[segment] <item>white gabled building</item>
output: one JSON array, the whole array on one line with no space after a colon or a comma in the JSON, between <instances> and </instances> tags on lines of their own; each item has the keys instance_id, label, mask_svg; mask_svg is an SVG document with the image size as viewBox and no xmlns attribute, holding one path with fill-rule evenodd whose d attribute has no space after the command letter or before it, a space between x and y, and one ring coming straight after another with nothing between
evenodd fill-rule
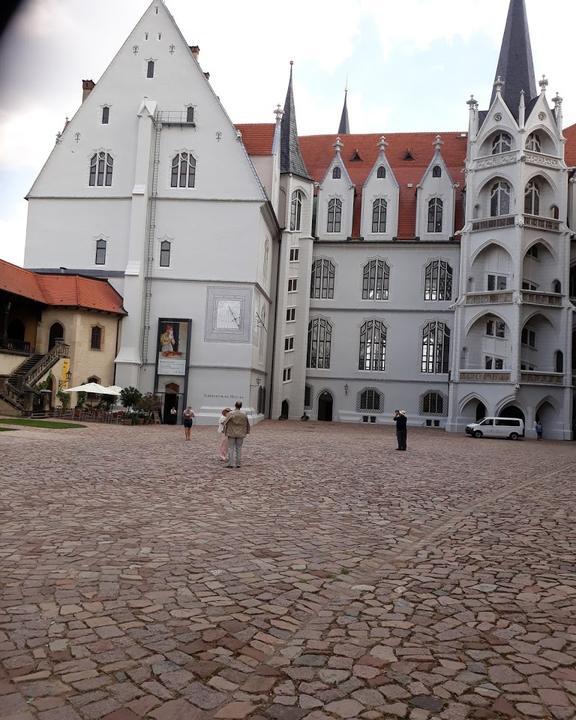
<instances>
[{"instance_id":1,"label":"white gabled building","mask_svg":"<svg viewBox=\"0 0 576 720\"><path fill-rule=\"evenodd\" d=\"M298 136L291 71L284 109L276 109L276 123L233 126L198 63L198 47L189 48L162 0L153 2L98 83L84 81L85 101L65 129L30 192L25 266L45 271L59 268L108 278L123 295L126 311L116 363L116 383L162 394L167 418L173 406L193 405L201 422L214 422L221 408L240 397L253 415L388 424L395 408L407 408L409 423L462 431L466 423L484 414L523 416L530 437L536 419L541 419L546 438L570 439L573 425L573 301L576 296L576 251L572 240L576 210L576 126L562 130L562 98L547 101L545 79L536 90L524 0L511 0L490 108L482 112L471 98L468 133L351 134L346 97L337 135Z\"/></svg>"}]
</instances>

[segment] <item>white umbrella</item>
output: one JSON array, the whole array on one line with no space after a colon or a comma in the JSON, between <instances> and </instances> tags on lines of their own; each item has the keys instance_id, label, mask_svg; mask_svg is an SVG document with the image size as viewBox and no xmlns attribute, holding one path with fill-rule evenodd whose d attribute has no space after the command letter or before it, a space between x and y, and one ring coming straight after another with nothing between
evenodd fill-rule
<instances>
[{"instance_id":1,"label":"white umbrella","mask_svg":"<svg viewBox=\"0 0 576 720\"><path fill-rule=\"evenodd\" d=\"M120 396L121 393L123 389L122 387L115 385L111 386L109 386L105 388L106 392L106 394L111 395Z\"/></svg>"},{"instance_id":2,"label":"white umbrella","mask_svg":"<svg viewBox=\"0 0 576 720\"><path fill-rule=\"evenodd\" d=\"M86 384L67 389L64 391L68 393L73 392L81 392L95 394L110 394L108 388L105 387L97 383L92 382Z\"/></svg>"}]
</instances>

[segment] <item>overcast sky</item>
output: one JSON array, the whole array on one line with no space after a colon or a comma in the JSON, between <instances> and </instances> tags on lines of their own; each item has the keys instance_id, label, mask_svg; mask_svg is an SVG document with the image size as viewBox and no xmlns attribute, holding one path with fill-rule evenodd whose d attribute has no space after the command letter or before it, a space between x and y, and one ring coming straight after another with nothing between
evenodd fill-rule
<instances>
[{"instance_id":1,"label":"overcast sky","mask_svg":"<svg viewBox=\"0 0 576 720\"><path fill-rule=\"evenodd\" d=\"M347 78L349 87L348 107L352 132L446 131L467 129L466 101L473 92L483 108L489 101L509 0L292 0L283 4L269 0L221 1L215 4L184 0L166 0L188 43L200 45L200 65L211 74L211 82L234 122L272 122L274 105L284 100L290 60L294 60L296 110L300 135L336 132ZM23 257L27 205L23 198L43 164L66 117L74 114L81 100L81 79L98 79L149 4L147 0L28 0L14 19L0 46L0 257L21 264ZM576 82L570 52L576 20L575 0L526 0L537 79L544 73L550 78L549 97L558 90L564 98L565 124L576 122Z\"/></svg>"}]
</instances>

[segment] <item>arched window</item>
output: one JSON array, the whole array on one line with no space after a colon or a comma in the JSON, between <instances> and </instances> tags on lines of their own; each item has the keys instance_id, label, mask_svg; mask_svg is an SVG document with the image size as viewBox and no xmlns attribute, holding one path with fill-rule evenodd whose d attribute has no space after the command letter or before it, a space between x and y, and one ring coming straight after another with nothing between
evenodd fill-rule
<instances>
[{"instance_id":1,"label":"arched window","mask_svg":"<svg viewBox=\"0 0 576 720\"><path fill-rule=\"evenodd\" d=\"M95 262L96 265L103 265L106 263L106 259L107 241L103 239L99 239L96 243Z\"/></svg>"},{"instance_id":2,"label":"arched window","mask_svg":"<svg viewBox=\"0 0 576 720\"><path fill-rule=\"evenodd\" d=\"M90 164L89 183L90 186L112 186L113 160L111 154L101 151L94 154L91 158Z\"/></svg>"},{"instance_id":3,"label":"arched window","mask_svg":"<svg viewBox=\"0 0 576 720\"><path fill-rule=\"evenodd\" d=\"M552 283L552 292L555 293L560 294L562 291L562 285L560 281L561 280L555 279Z\"/></svg>"},{"instance_id":4,"label":"arched window","mask_svg":"<svg viewBox=\"0 0 576 720\"><path fill-rule=\"evenodd\" d=\"M102 109L101 123L104 124L108 124L109 122L109 118L110 110L109 106L103 106Z\"/></svg>"},{"instance_id":5,"label":"arched window","mask_svg":"<svg viewBox=\"0 0 576 720\"><path fill-rule=\"evenodd\" d=\"M386 335L387 331L384 323L378 320L371 320L365 322L361 327L360 333L359 362L359 370L380 371L385 371L386 347Z\"/></svg>"},{"instance_id":6,"label":"arched window","mask_svg":"<svg viewBox=\"0 0 576 720\"><path fill-rule=\"evenodd\" d=\"M341 177L341 169L339 166L335 166L333 169L332 176L333 179L340 179Z\"/></svg>"},{"instance_id":7,"label":"arched window","mask_svg":"<svg viewBox=\"0 0 576 720\"><path fill-rule=\"evenodd\" d=\"M195 179L196 161L192 154L185 152L180 152L172 159L171 187L186 187L190 188L195 187Z\"/></svg>"},{"instance_id":8,"label":"arched window","mask_svg":"<svg viewBox=\"0 0 576 720\"><path fill-rule=\"evenodd\" d=\"M337 198L332 198L328 203L327 230L328 233L337 233L341 231L342 201Z\"/></svg>"},{"instance_id":9,"label":"arched window","mask_svg":"<svg viewBox=\"0 0 576 720\"><path fill-rule=\"evenodd\" d=\"M422 414L437 415L444 415L444 398L439 392L429 392L422 397Z\"/></svg>"},{"instance_id":10,"label":"arched window","mask_svg":"<svg viewBox=\"0 0 576 720\"><path fill-rule=\"evenodd\" d=\"M387 201L381 197L373 201L372 226L372 233L386 233L387 206Z\"/></svg>"},{"instance_id":11,"label":"arched window","mask_svg":"<svg viewBox=\"0 0 576 720\"><path fill-rule=\"evenodd\" d=\"M558 206L554 205L553 204L550 208L550 213L552 218L557 219L559 219L559 210Z\"/></svg>"},{"instance_id":12,"label":"arched window","mask_svg":"<svg viewBox=\"0 0 576 720\"><path fill-rule=\"evenodd\" d=\"M362 411L367 411L380 412L381 408L381 394L377 389L371 388L366 388L360 393L359 400L359 409Z\"/></svg>"},{"instance_id":13,"label":"arched window","mask_svg":"<svg viewBox=\"0 0 576 720\"><path fill-rule=\"evenodd\" d=\"M490 213L492 217L495 217L509 214L510 210L510 197L511 189L509 184L505 181L502 180L497 182L492 186L490 194Z\"/></svg>"},{"instance_id":14,"label":"arched window","mask_svg":"<svg viewBox=\"0 0 576 720\"><path fill-rule=\"evenodd\" d=\"M59 342L63 342L65 336L63 324L56 322L51 325L49 332L49 340L48 349L50 350Z\"/></svg>"},{"instance_id":15,"label":"arched window","mask_svg":"<svg viewBox=\"0 0 576 720\"><path fill-rule=\"evenodd\" d=\"M448 262L441 260L433 260L425 267L425 278L424 301L446 301L452 299L452 287L453 271Z\"/></svg>"},{"instance_id":16,"label":"arched window","mask_svg":"<svg viewBox=\"0 0 576 720\"><path fill-rule=\"evenodd\" d=\"M155 67L155 63L153 60L149 60L148 62L147 60L147 72L146 77L149 78L153 78L154 76Z\"/></svg>"},{"instance_id":17,"label":"arched window","mask_svg":"<svg viewBox=\"0 0 576 720\"><path fill-rule=\"evenodd\" d=\"M171 244L169 240L165 240L160 243L160 259L159 263L161 267L169 267L171 258Z\"/></svg>"},{"instance_id":18,"label":"arched window","mask_svg":"<svg viewBox=\"0 0 576 720\"><path fill-rule=\"evenodd\" d=\"M315 318L309 322L308 333L307 364L307 368L319 368L326 369L330 368L331 339L332 331L332 326L330 322L322 318Z\"/></svg>"},{"instance_id":19,"label":"arched window","mask_svg":"<svg viewBox=\"0 0 576 720\"><path fill-rule=\"evenodd\" d=\"M443 217L443 201L439 198L435 197L430 200L428 204L428 214L427 233L442 233Z\"/></svg>"},{"instance_id":20,"label":"arched window","mask_svg":"<svg viewBox=\"0 0 576 720\"><path fill-rule=\"evenodd\" d=\"M290 231L297 231L301 230L301 225L302 209L304 197L302 190L295 190L292 194L291 203L290 226Z\"/></svg>"},{"instance_id":21,"label":"arched window","mask_svg":"<svg viewBox=\"0 0 576 720\"><path fill-rule=\"evenodd\" d=\"M388 264L382 260L376 259L370 261L364 266L363 273L362 299L379 300L389 300L389 283L390 269Z\"/></svg>"},{"instance_id":22,"label":"arched window","mask_svg":"<svg viewBox=\"0 0 576 720\"><path fill-rule=\"evenodd\" d=\"M540 201L540 187L536 180L532 180L526 185L524 201L524 212L533 215L539 215Z\"/></svg>"},{"instance_id":23,"label":"arched window","mask_svg":"<svg viewBox=\"0 0 576 720\"><path fill-rule=\"evenodd\" d=\"M448 373L449 363L450 330L445 323L437 321L433 321L425 325L422 336L421 372L426 373Z\"/></svg>"},{"instance_id":24,"label":"arched window","mask_svg":"<svg viewBox=\"0 0 576 720\"><path fill-rule=\"evenodd\" d=\"M533 131L528 137L526 143L526 149L531 151L541 153L541 140L539 134Z\"/></svg>"},{"instance_id":25,"label":"arched window","mask_svg":"<svg viewBox=\"0 0 576 720\"><path fill-rule=\"evenodd\" d=\"M90 347L93 350L101 350L102 344L102 328L99 326L94 326L91 328Z\"/></svg>"},{"instance_id":26,"label":"arched window","mask_svg":"<svg viewBox=\"0 0 576 720\"><path fill-rule=\"evenodd\" d=\"M435 165L433 168L432 175L434 178L440 178L442 175L442 171L440 166L439 165Z\"/></svg>"},{"instance_id":27,"label":"arched window","mask_svg":"<svg viewBox=\"0 0 576 720\"><path fill-rule=\"evenodd\" d=\"M310 298L327 299L333 299L334 295L335 271L335 266L330 260L324 259L319 259L313 262L311 275L310 294Z\"/></svg>"},{"instance_id":28,"label":"arched window","mask_svg":"<svg viewBox=\"0 0 576 720\"><path fill-rule=\"evenodd\" d=\"M382 165L378 167L377 172L377 177L378 179L382 179L386 178L386 167Z\"/></svg>"},{"instance_id":29,"label":"arched window","mask_svg":"<svg viewBox=\"0 0 576 720\"><path fill-rule=\"evenodd\" d=\"M194 107L189 105L186 109L186 122L189 123L194 123Z\"/></svg>"},{"instance_id":30,"label":"arched window","mask_svg":"<svg viewBox=\"0 0 576 720\"><path fill-rule=\"evenodd\" d=\"M559 350L554 353L554 367L556 373L560 373L564 372L563 352Z\"/></svg>"},{"instance_id":31,"label":"arched window","mask_svg":"<svg viewBox=\"0 0 576 720\"><path fill-rule=\"evenodd\" d=\"M512 141L511 137L508 133L502 132L496 135L492 143L492 155L504 153L510 151L512 146Z\"/></svg>"}]
</instances>

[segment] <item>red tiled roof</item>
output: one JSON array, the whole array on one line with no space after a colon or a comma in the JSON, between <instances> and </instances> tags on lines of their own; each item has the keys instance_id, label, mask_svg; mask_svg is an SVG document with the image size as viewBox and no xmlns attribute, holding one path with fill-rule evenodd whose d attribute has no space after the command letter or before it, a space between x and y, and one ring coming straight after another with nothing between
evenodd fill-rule
<instances>
[{"instance_id":1,"label":"red tiled roof","mask_svg":"<svg viewBox=\"0 0 576 720\"><path fill-rule=\"evenodd\" d=\"M576 124L574 124L564 129L564 136L566 137L567 141L565 148L565 162L570 167L576 167Z\"/></svg>"},{"instance_id":2,"label":"red tiled roof","mask_svg":"<svg viewBox=\"0 0 576 720\"><path fill-rule=\"evenodd\" d=\"M398 133L386 135L388 145L386 154L400 187L398 230L398 238L411 238L415 236L416 188L431 160L434 152L433 142L438 133ZM343 143L342 158L355 188L353 237L360 236L360 212L362 187L377 158L379 134L352 134L340 136ZM321 182L334 156L334 145L337 135L299 136L300 145L307 169L315 181ZM464 168L467 138L465 133L440 133L443 142L442 155L454 182L464 186ZM456 231L462 226L463 211L461 189L456 189ZM412 155L412 160L405 159L407 150ZM352 160L353 155L359 156L361 160Z\"/></svg>"},{"instance_id":3,"label":"red tiled roof","mask_svg":"<svg viewBox=\"0 0 576 720\"><path fill-rule=\"evenodd\" d=\"M115 314L126 314L122 304L122 298L107 281L75 275L46 275L26 270L4 260L0 260L0 289L35 301L46 305L57 306L76 307L107 312Z\"/></svg>"},{"instance_id":4,"label":"red tiled roof","mask_svg":"<svg viewBox=\"0 0 576 720\"><path fill-rule=\"evenodd\" d=\"M275 123L261 123L259 124L236 124L236 128L241 132L244 145L249 155L260 156L272 154L272 149L275 127Z\"/></svg>"}]
</instances>

